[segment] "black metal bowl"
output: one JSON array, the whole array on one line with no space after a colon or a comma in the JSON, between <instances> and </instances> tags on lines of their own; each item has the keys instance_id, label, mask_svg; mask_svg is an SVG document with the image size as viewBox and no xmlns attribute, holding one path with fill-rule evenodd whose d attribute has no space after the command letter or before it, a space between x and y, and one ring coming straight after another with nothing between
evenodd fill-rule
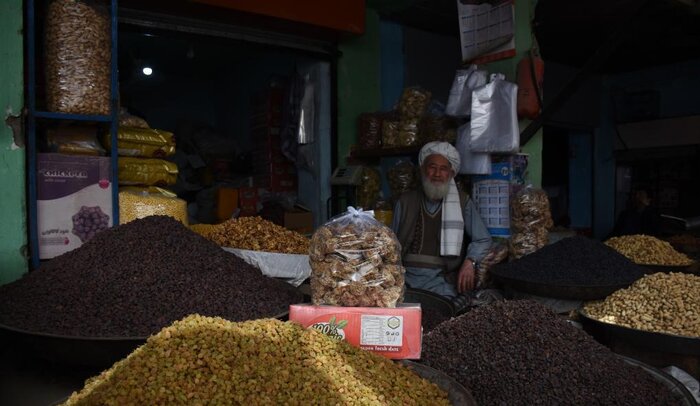
<instances>
[{"instance_id":1,"label":"black metal bowl","mask_svg":"<svg viewBox=\"0 0 700 406\"><path fill-rule=\"evenodd\" d=\"M0 324L0 333L10 344L39 358L53 362L64 364L106 368L124 358L132 352L139 346L145 343L148 337L81 337L28 331L14 327ZM287 321L289 312L287 311L272 317L280 320Z\"/></svg>"},{"instance_id":2,"label":"black metal bowl","mask_svg":"<svg viewBox=\"0 0 700 406\"><path fill-rule=\"evenodd\" d=\"M612 338L637 346L661 352L696 356L700 355L700 338L648 331L631 328L601 321L587 315L583 309L579 309L578 314L584 330L595 337L600 337L603 341L607 341Z\"/></svg>"},{"instance_id":3,"label":"black metal bowl","mask_svg":"<svg viewBox=\"0 0 700 406\"><path fill-rule=\"evenodd\" d=\"M490 272L495 280L503 285L513 290L538 296L562 299L575 300L594 300L603 299L618 290L630 286L634 281L627 283L621 283L606 285L576 286L574 285L562 285L524 280L503 275L491 270Z\"/></svg>"},{"instance_id":4,"label":"black metal bowl","mask_svg":"<svg viewBox=\"0 0 700 406\"><path fill-rule=\"evenodd\" d=\"M688 273L696 273L694 263L688 265L663 265L641 264L637 264L645 269L645 274L651 274L660 272L667 273L673 272Z\"/></svg>"},{"instance_id":5,"label":"black metal bowl","mask_svg":"<svg viewBox=\"0 0 700 406\"><path fill-rule=\"evenodd\" d=\"M618 354L626 363L635 367L641 368L668 389L675 398L679 401L678 405L689 406L697 406L697 403L689 390L675 378L661 370L629 357L623 356Z\"/></svg>"},{"instance_id":6,"label":"black metal bowl","mask_svg":"<svg viewBox=\"0 0 700 406\"><path fill-rule=\"evenodd\" d=\"M448 394L448 397L452 405L467 406L476 406L477 404L470 391L451 377L443 372L423 364L407 360L400 360L399 363L404 365L423 378L437 385Z\"/></svg>"}]
</instances>

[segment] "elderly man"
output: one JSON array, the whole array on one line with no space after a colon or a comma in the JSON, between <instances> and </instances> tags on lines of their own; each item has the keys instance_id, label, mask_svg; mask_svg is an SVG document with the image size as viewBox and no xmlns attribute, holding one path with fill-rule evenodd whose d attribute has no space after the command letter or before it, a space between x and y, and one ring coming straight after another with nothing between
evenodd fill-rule
<instances>
[{"instance_id":1,"label":"elderly man","mask_svg":"<svg viewBox=\"0 0 700 406\"><path fill-rule=\"evenodd\" d=\"M458 151L448 142L430 142L421 149L419 155L422 189L402 193L395 206L392 227L402 245L402 261L406 271L405 281L409 287L427 290L452 299L459 308L465 306L464 294L474 289L476 284L476 269L480 260L487 254L492 242L491 237L474 204L466 194L458 191L454 178L460 167L460 157Z\"/></svg>"}]
</instances>

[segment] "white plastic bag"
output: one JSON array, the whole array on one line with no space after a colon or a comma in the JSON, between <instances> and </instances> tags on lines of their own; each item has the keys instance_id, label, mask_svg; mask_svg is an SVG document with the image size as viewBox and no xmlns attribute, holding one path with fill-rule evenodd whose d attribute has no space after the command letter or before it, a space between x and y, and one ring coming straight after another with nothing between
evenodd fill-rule
<instances>
[{"instance_id":1,"label":"white plastic bag","mask_svg":"<svg viewBox=\"0 0 700 406\"><path fill-rule=\"evenodd\" d=\"M471 99L473 90L486 84L488 77L488 72L485 70L478 70L478 66L473 64L467 69L461 69L457 70L455 76L450 92L445 110L445 114L457 117L468 117L471 113Z\"/></svg>"},{"instance_id":2,"label":"white plastic bag","mask_svg":"<svg viewBox=\"0 0 700 406\"><path fill-rule=\"evenodd\" d=\"M308 255L275 253L240 249L226 247L222 247L225 251L230 252L242 259L247 263L260 269L263 274L269 277L279 278L296 287L297 287L310 276L311 272Z\"/></svg>"},{"instance_id":3,"label":"white plastic bag","mask_svg":"<svg viewBox=\"0 0 700 406\"><path fill-rule=\"evenodd\" d=\"M700 404L700 383L694 377L683 370L675 366L670 366L662 369L667 373L684 385L693 396L698 404Z\"/></svg>"},{"instance_id":4,"label":"white plastic bag","mask_svg":"<svg viewBox=\"0 0 700 406\"><path fill-rule=\"evenodd\" d=\"M458 128L458 134L456 144L456 148L460 154L461 162L459 173L462 174L481 174L486 175L491 173L491 157L489 153L472 152L469 147L470 139L470 124L466 123Z\"/></svg>"},{"instance_id":5,"label":"white plastic bag","mask_svg":"<svg viewBox=\"0 0 700 406\"><path fill-rule=\"evenodd\" d=\"M520 143L517 113L517 85L505 80L504 74L492 74L490 83L472 91L470 151L475 152L504 153L516 153L519 149Z\"/></svg>"}]
</instances>

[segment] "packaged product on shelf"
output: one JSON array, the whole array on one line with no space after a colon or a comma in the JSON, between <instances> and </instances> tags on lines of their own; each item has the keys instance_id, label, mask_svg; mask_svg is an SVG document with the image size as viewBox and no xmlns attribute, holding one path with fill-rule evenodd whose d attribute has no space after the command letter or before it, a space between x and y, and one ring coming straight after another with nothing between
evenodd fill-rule
<instances>
[{"instance_id":1,"label":"packaged product on shelf","mask_svg":"<svg viewBox=\"0 0 700 406\"><path fill-rule=\"evenodd\" d=\"M150 128L146 120L142 118L135 115L130 114L123 106L120 110L119 119L119 126L128 127L146 128L146 129Z\"/></svg>"},{"instance_id":2,"label":"packaged product on shelf","mask_svg":"<svg viewBox=\"0 0 700 406\"><path fill-rule=\"evenodd\" d=\"M118 152L119 156L154 158L159 158L171 156L175 153L175 141L173 137L173 133L163 130L134 127L120 127L117 134ZM103 142L107 148L111 148L111 137L107 133L103 138Z\"/></svg>"},{"instance_id":3,"label":"packaged product on shelf","mask_svg":"<svg viewBox=\"0 0 700 406\"><path fill-rule=\"evenodd\" d=\"M80 1L70 0L50 0L48 6L45 27L45 64L46 86L46 110L65 113L106 115L110 114L111 76L110 71L111 63L110 16L105 3L91 0Z\"/></svg>"},{"instance_id":4,"label":"packaged product on shelf","mask_svg":"<svg viewBox=\"0 0 700 406\"><path fill-rule=\"evenodd\" d=\"M400 124L398 116L390 113L386 116L382 122L382 130L381 134L382 138L382 147L386 148L391 147L396 147L400 145L399 138L399 124Z\"/></svg>"},{"instance_id":5,"label":"packaged product on shelf","mask_svg":"<svg viewBox=\"0 0 700 406\"><path fill-rule=\"evenodd\" d=\"M404 192L415 189L417 187L418 181L417 167L409 161L403 160L398 162L391 168L387 171L387 175L391 192L392 201L396 199Z\"/></svg>"},{"instance_id":6,"label":"packaged product on shelf","mask_svg":"<svg viewBox=\"0 0 700 406\"><path fill-rule=\"evenodd\" d=\"M372 307L393 307L402 302L404 290L404 270L400 258L400 246L396 237L390 229L379 222L368 212L348 207L348 211L335 217L316 230L311 240L309 252L312 272L310 280L313 305L324 305Z\"/></svg>"},{"instance_id":7,"label":"packaged product on shelf","mask_svg":"<svg viewBox=\"0 0 700 406\"><path fill-rule=\"evenodd\" d=\"M363 167L362 170L361 181L356 191L356 200L359 207L367 209L372 207L378 198L381 187L381 177L379 173L376 169L369 167Z\"/></svg>"},{"instance_id":8,"label":"packaged product on shelf","mask_svg":"<svg viewBox=\"0 0 700 406\"><path fill-rule=\"evenodd\" d=\"M171 162L159 159L152 159L125 157L118 158L118 176L120 185L166 186L175 184L177 180L178 170L177 165Z\"/></svg>"},{"instance_id":9,"label":"packaged product on shelf","mask_svg":"<svg viewBox=\"0 0 700 406\"><path fill-rule=\"evenodd\" d=\"M58 126L47 129L46 136L47 146L51 152L76 155L91 155L98 156L105 155L106 151L99 142L97 138L97 128L93 126Z\"/></svg>"},{"instance_id":10,"label":"packaged product on shelf","mask_svg":"<svg viewBox=\"0 0 700 406\"><path fill-rule=\"evenodd\" d=\"M418 144L419 140L418 125L420 118L416 117L410 118L402 118L399 124L398 141L398 145L403 147L406 146L413 146Z\"/></svg>"},{"instance_id":11,"label":"packaged product on shelf","mask_svg":"<svg viewBox=\"0 0 700 406\"><path fill-rule=\"evenodd\" d=\"M134 220L154 215L166 215L174 218L185 225L188 225L187 203L185 200L178 198L176 194L166 189L155 187L124 187L119 189L119 214L120 224L124 224Z\"/></svg>"},{"instance_id":12,"label":"packaged product on shelf","mask_svg":"<svg viewBox=\"0 0 700 406\"><path fill-rule=\"evenodd\" d=\"M49 259L77 248L100 232L112 226L112 190L110 157L101 157L39 153L37 157L37 206L39 255L41 259Z\"/></svg>"},{"instance_id":13,"label":"packaged product on shelf","mask_svg":"<svg viewBox=\"0 0 700 406\"><path fill-rule=\"evenodd\" d=\"M404 89L399 101L398 110L402 118L417 118L421 116L425 113L432 96L431 92L416 86L412 87L408 87Z\"/></svg>"},{"instance_id":14,"label":"packaged product on shelf","mask_svg":"<svg viewBox=\"0 0 700 406\"><path fill-rule=\"evenodd\" d=\"M358 144L361 149L375 149L381 147L382 141L382 113L361 113L358 118Z\"/></svg>"},{"instance_id":15,"label":"packaged product on shelf","mask_svg":"<svg viewBox=\"0 0 700 406\"><path fill-rule=\"evenodd\" d=\"M418 135L421 142L425 143L433 141L442 141L452 143L454 144L457 138L457 122L455 119L444 114L426 114L420 119L418 127L419 133Z\"/></svg>"}]
</instances>

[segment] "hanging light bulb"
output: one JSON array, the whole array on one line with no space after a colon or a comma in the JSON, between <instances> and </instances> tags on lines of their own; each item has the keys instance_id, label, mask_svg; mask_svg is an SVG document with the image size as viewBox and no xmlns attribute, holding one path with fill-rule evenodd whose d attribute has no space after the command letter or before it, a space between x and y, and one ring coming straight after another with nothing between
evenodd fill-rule
<instances>
[{"instance_id":1,"label":"hanging light bulb","mask_svg":"<svg viewBox=\"0 0 700 406\"><path fill-rule=\"evenodd\" d=\"M143 66L142 73L147 76L148 76L152 75L153 71L154 70L150 67L146 66L144 68Z\"/></svg>"}]
</instances>

